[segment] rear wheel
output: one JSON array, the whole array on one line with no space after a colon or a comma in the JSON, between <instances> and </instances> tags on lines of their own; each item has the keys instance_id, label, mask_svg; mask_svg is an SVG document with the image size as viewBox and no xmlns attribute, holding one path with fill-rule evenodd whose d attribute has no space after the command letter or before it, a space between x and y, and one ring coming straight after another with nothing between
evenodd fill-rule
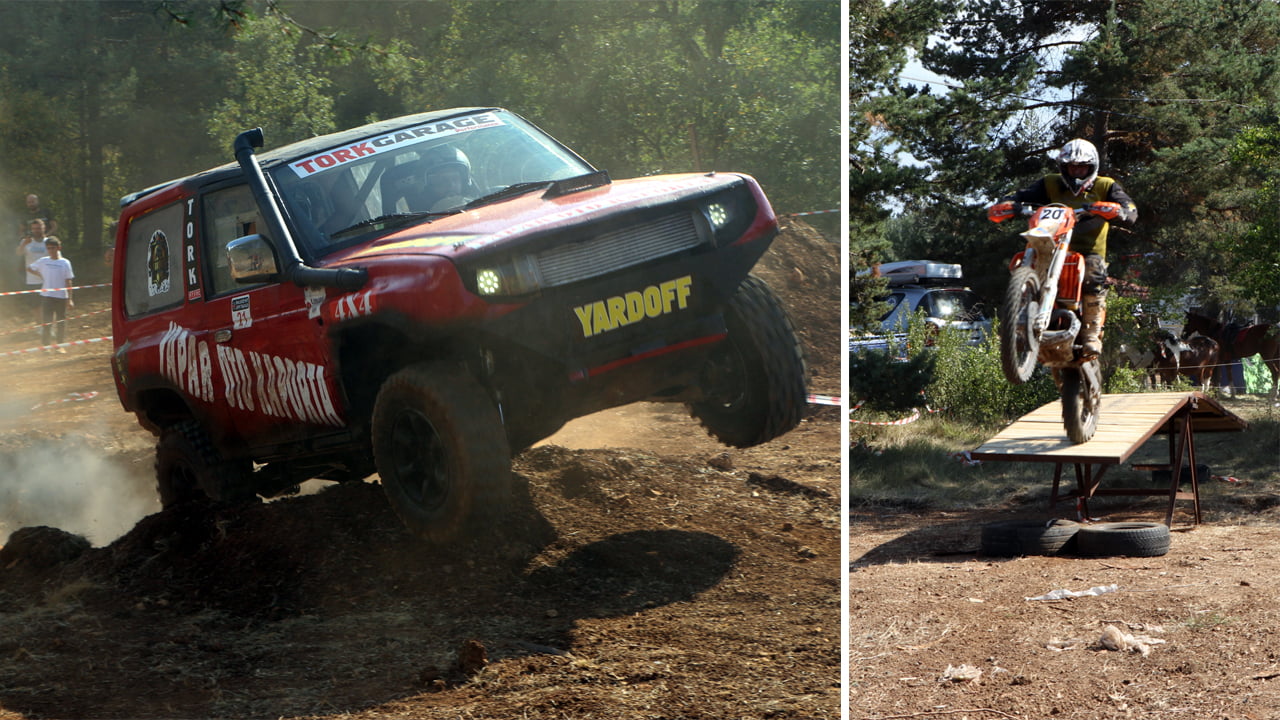
<instances>
[{"instance_id":1,"label":"rear wheel","mask_svg":"<svg viewBox=\"0 0 1280 720\"><path fill-rule=\"evenodd\" d=\"M446 365L414 365L395 373L383 384L373 409L372 436L375 463L390 505L410 531L429 542L445 543L462 537L483 519L499 514L510 503L511 487L510 453L498 410L478 382L461 367Z\"/></svg>"},{"instance_id":2,"label":"rear wheel","mask_svg":"<svg viewBox=\"0 0 1280 720\"><path fill-rule=\"evenodd\" d=\"M1075 443L1083 443L1091 439L1097 428L1101 391L1101 381L1099 365L1097 359L1092 359L1076 367L1065 367L1060 369L1062 402L1064 424L1069 438Z\"/></svg>"},{"instance_id":3,"label":"rear wheel","mask_svg":"<svg viewBox=\"0 0 1280 720\"><path fill-rule=\"evenodd\" d=\"M799 423L807 403L805 362L800 343L790 319L780 301L764 281L748 275L728 304L725 314L729 336L711 355L703 372L701 383L705 399L690 405L691 414L719 441L733 447L750 447L767 442L791 430Z\"/></svg>"},{"instance_id":4,"label":"rear wheel","mask_svg":"<svg viewBox=\"0 0 1280 720\"><path fill-rule=\"evenodd\" d=\"M1039 342L1032 330L1032 323L1040 308L1041 283L1033 268L1020 266L1014 270L1009 280L1000 314L1001 364L1006 378L1013 384L1026 383L1031 377L1037 361Z\"/></svg>"}]
</instances>

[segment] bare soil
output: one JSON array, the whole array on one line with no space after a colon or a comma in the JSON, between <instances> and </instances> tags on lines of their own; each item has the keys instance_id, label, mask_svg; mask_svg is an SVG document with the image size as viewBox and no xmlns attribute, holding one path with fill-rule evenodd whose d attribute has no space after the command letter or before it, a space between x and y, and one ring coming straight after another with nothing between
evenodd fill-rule
<instances>
[{"instance_id":1,"label":"bare soil","mask_svg":"<svg viewBox=\"0 0 1280 720\"><path fill-rule=\"evenodd\" d=\"M850 513L849 620L850 719L925 718L1161 718L1256 720L1280 717L1280 652L1275 633L1280 620L1280 516L1274 491L1214 481L1228 490L1216 492L1201 525L1193 524L1187 500L1178 502L1168 554L1156 557L1032 556L1000 559L981 555L981 528L989 522L1029 518L1075 517L1069 503L1053 510L1039 502L974 512L946 512L860 507ZM1166 507L1161 500L1091 502L1091 513L1099 520L1163 522ZM1102 640L1109 627L1144 641L1146 648L1108 649ZM1056 590L1084 591L1113 585L1116 591L1059 600L1034 600ZM1273 480L1280 465L1264 469ZM1261 438L1280 449L1280 438Z\"/></svg>"},{"instance_id":2,"label":"bare soil","mask_svg":"<svg viewBox=\"0 0 1280 720\"><path fill-rule=\"evenodd\" d=\"M835 718L840 716L840 419L837 409L817 405L798 429L774 442L741 452L716 445L679 407L639 404L575 421L550 441L516 458L517 509L490 537L447 550L428 548L407 534L392 515L375 478L249 506L161 511L154 498L153 439L118 407L109 371L110 342L98 342L57 355L40 352L0 357L5 377L0 407L0 521L8 541L0 553L0 718L702 718ZM757 269L785 299L807 343L815 393L839 394L839 262L836 244L799 222L790 224ZM50 487L97 510L64 525L39 519ZM75 340L110 335L106 312L72 322ZM35 345L27 331L0 336L0 350ZM107 296L86 289L77 312L103 310Z\"/></svg>"}]
</instances>

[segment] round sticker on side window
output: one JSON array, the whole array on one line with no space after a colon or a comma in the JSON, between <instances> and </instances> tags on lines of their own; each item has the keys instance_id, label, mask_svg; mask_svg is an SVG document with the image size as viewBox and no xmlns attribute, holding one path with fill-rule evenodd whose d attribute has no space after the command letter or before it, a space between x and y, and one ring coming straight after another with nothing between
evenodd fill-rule
<instances>
[{"instance_id":1,"label":"round sticker on side window","mask_svg":"<svg viewBox=\"0 0 1280 720\"><path fill-rule=\"evenodd\" d=\"M170 290L171 275L170 258L167 237L162 230L156 230L151 236L148 247L147 258L147 275L148 295L154 296L166 293Z\"/></svg>"}]
</instances>

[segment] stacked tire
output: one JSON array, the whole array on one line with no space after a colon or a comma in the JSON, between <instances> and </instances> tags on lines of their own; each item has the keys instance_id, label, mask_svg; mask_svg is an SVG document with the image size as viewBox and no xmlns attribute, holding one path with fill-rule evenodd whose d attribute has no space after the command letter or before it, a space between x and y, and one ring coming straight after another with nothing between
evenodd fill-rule
<instances>
[{"instance_id":1,"label":"stacked tire","mask_svg":"<svg viewBox=\"0 0 1280 720\"><path fill-rule=\"evenodd\" d=\"M1063 519L1045 520L1003 520L982 526L980 554L990 557L1016 557L1032 555L1076 555L1088 557L1152 557L1166 555L1170 547L1169 528L1162 523L1140 522L1099 523L1086 525Z\"/></svg>"}]
</instances>

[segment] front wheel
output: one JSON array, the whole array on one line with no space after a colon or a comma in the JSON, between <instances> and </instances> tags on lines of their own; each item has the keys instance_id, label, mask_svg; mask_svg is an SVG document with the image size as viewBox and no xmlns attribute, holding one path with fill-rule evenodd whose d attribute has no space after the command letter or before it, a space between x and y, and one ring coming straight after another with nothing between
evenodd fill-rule
<instances>
[{"instance_id":1,"label":"front wheel","mask_svg":"<svg viewBox=\"0 0 1280 720\"><path fill-rule=\"evenodd\" d=\"M387 378L379 392L372 416L372 439L375 464L390 505L408 529L425 540L439 545L459 538L481 520L498 514L509 505L512 480L509 448L498 410L479 383L459 365L422 364L408 367Z\"/></svg>"},{"instance_id":2,"label":"front wheel","mask_svg":"<svg viewBox=\"0 0 1280 720\"><path fill-rule=\"evenodd\" d=\"M1098 361L1094 358L1077 367L1065 367L1060 370L1064 425L1071 441L1076 444L1087 442L1095 433L1098 421L1101 391L1101 379Z\"/></svg>"},{"instance_id":3,"label":"front wheel","mask_svg":"<svg viewBox=\"0 0 1280 720\"><path fill-rule=\"evenodd\" d=\"M720 442L735 447L750 447L767 442L791 430L799 423L807 403L805 362L802 349L792 323L781 302L764 281L749 274L726 306L725 316L729 336L710 356L700 381L705 398L690 405L690 413Z\"/></svg>"},{"instance_id":4,"label":"front wheel","mask_svg":"<svg viewBox=\"0 0 1280 720\"><path fill-rule=\"evenodd\" d=\"M1032 324L1040 308L1041 282L1039 277L1031 267L1018 267L1011 274L999 316L1000 328L1001 364L1006 379L1013 384L1022 384L1031 379L1037 360L1039 347L1039 340L1032 330Z\"/></svg>"},{"instance_id":5,"label":"front wheel","mask_svg":"<svg viewBox=\"0 0 1280 720\"><path fill-rule=\"evenodd\" d=\"M195 420L187 420L163 428L156 448L155 465L158 492L162 507L166 508L208 498L216 501L235 502L251 499L254 495L249 483L251 468L247 461L228 460L218 452L201 426Z\"/></svg>"}]
</instances>

